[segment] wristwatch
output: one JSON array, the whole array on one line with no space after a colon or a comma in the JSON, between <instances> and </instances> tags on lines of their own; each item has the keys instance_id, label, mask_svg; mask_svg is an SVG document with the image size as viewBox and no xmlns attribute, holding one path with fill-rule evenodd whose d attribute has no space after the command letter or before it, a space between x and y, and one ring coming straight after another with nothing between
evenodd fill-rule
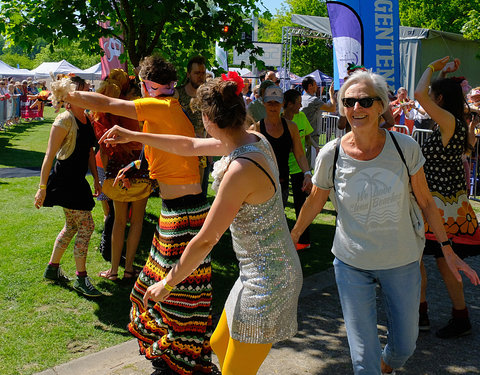
<instances>
[{"instance_id":1,"label":"wristwatch","mask_svg":"<svg viewBox=\"0 0 480 375\"><path fill-rule=\"evenodd\" d=\"M311 176L312 176L312 175L311 171L305 171L304 174L304 176L308 175Z\"/></svg>"},{"instance_id":2,"label":"wristwatch","mask_svg":"<svg viewBox=\"0 0 480 375\"><path fill-rule=\"evenodd\" d=\"M449 245L452 246L452 240L450 239L447 240L442 242L438 242L441 248L442 247Z\"/></svg>"}]
</instances>

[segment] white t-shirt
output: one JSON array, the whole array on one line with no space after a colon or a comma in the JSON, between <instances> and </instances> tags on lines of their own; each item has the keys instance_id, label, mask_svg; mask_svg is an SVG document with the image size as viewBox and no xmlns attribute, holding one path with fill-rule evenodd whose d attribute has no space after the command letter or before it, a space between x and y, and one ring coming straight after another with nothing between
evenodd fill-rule
<instances>
[{"instance_id":1,"label":"white t-shirt","mask_svg":"<svg viewBox=\"0 0 480 375\"><path fill-rule=\"evenodd\" d=\"M402 266L420 260L424 245L424 239L415 234L410 213L410 192L408 172L390 136L387 133L384 147L378 156L368 161L356 160L346 154L340 146L335 179L335 204L338 214L332 253L343 262L357 268L368 270L388 269ZM314 175L312 181L317 187L327 190L333 189L332 173L336 139L324 145L317 157ZM411 175L417 173L425 161L418 144L410 137L396 132L395 137L402 151Z\"/></svg>"}]
</instances>

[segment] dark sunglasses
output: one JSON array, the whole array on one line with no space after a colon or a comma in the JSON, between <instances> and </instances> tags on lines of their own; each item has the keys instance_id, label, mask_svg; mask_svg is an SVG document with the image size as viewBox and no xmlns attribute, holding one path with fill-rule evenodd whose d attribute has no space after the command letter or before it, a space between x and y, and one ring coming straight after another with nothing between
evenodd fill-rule
<instances>
[{"instance_id":1,"label":"dark sunglasses","mask_svg":"<svg viewBox=\"0 0 480 375\"><path fill-rule=\"evenodd\" d=\"M355 98L343 98L342 100L343 106L348 108L353 107L354 107L357 102L358 102L361 107L365 108L369 108L373 105L374 101L380 101L382 100L378 97L368 97L364 98L359 98L361 99Z\"/></svg>"}]
</instances>

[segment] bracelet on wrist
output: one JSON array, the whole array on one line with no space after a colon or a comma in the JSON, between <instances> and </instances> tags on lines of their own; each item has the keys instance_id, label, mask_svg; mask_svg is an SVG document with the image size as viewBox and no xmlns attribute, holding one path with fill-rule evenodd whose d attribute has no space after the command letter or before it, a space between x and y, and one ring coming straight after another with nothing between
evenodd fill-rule
<instances>
[{"instance_id":1,"label":"bracelet on wrist","mask_svg":"<svg viewBox=\"0 0 480 375\"><path fill-rule=\"evenodd\" d=\"M311 176L312 176L311 170L310 172L309 170L302 173L305 175L303 176L308 176L306 175Z\"/></svg>"},{"instance_id":2,"label":"bracelet on wrist","mask_svg":"<svg viewBox=\"0 0 480 375\"><path fill-rule=\"evenodd\" d=\"M169 292L170 292L175 288L167 283L165 277L162 281L164 288Z\"/></svg>"},{"instance_id":3,"label":"bracelet on wrist","mask_svg":"<svg viewBox=\"0 0 480 375\"><path fill-rule=\"evenodd\" d=\"M432 73L435 72L435 69L433 65L431 64L430 64L426 66L432 70Z\"/></svg>"},{"instance_id":4,"label":"bracelet on wrist","mask_svg":"<svg viewBox=\"0 0 480 375\"><path fill-rule=\"evenodd\" d=\"M441 248L442 247L449 245L452 246L452 240L450 239L445 240L447 241L440 242L440 241L438 242Z\"/></svg>"},{"instance_id":5,"label":"bracelet on wrist","mask_svg":"<svg viewBox=\"0 0 480 375\"><path fill-rule=\"evenodd\" d=\"M39 187L39 189L44 190L45 190L47 186L43 184L40 184Z\"/></svg>"}]
</instances>

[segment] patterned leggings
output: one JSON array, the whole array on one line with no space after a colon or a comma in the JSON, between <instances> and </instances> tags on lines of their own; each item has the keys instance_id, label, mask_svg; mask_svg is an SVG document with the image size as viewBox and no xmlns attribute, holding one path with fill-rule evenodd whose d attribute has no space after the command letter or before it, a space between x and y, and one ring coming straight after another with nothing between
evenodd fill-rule
<instances>
[{"instance_id":1,"label":"patterned leggings","mask_svg":"<svg viewBox=\"0 0 480 375\"><path fill-rule=\"evenodd\" d=\"M80 210L76 210L64 208L64 212L66 220L64 227L57 237L54 246L54 252L58 252L63 253L66 249L74 236L77 234L74 246L74 258L86 258L88 250L89 241L94 230L94 222L92 216L91 211Z\"/></svg>"}]
</instances>

